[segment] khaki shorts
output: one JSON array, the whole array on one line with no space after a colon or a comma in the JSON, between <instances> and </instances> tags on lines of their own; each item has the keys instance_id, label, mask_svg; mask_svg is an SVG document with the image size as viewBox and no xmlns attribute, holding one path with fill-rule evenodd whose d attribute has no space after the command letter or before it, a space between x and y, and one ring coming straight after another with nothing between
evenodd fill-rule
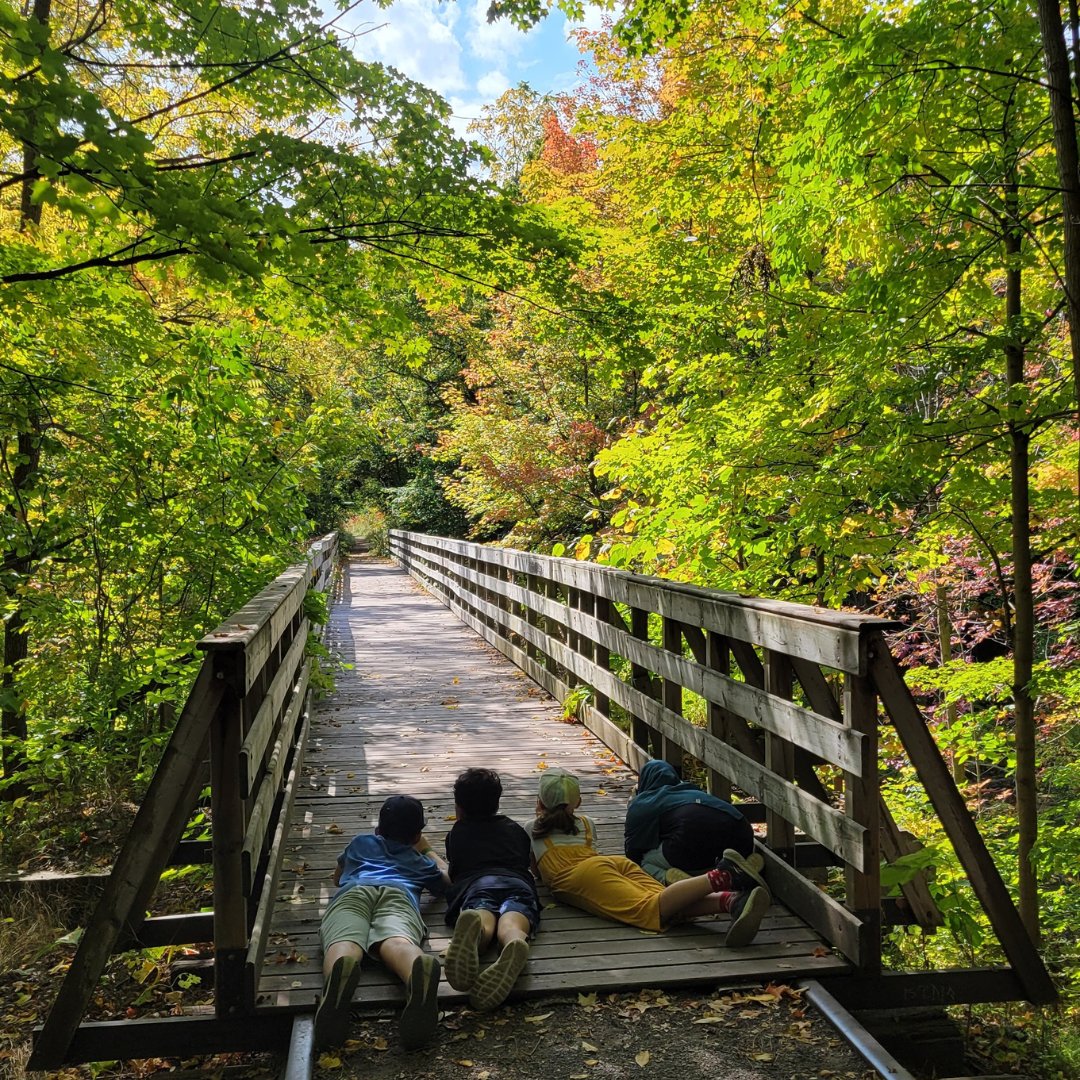
<instances>
[{"instance_id":1,"label":"khaki shorts","mask_svg":"<svg viewBox=\"0 0 1080 1080\"><path fill-rule=\"evenodd\" d=\"M366 953L373 946L391 937L403 937L419 946L427 935L426 925L406 892L396 887L358 885L348 889L333 900L322 919L320 930L321 943L324 952L333 944L342 941L352 941Z\"/></svg>"}]
</instances>

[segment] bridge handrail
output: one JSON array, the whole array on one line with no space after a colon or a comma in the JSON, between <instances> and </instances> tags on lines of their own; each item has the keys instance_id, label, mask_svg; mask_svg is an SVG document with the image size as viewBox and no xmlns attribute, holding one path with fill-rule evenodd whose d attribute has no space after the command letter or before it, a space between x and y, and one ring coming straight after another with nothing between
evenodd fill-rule
<instances>
[{"instance_id":1,"label":"bridge handrail","mask_svg":"<svg viewBox=\"0 0 1080 1080\"><path fill-rule=\"evenodd\" d=\"M1030 1001L1052 1001L1057 994L954 784L930 758L941 760L882 634L901 625L890 620L725 593L573 560L395 530L389 536L391 556L462 619L562 702L579 686L591 691L578 710L584 723L636 769L651 755L681 767L684 752L706 765L710 789L728 799L737 788L763 807L766 832L762 849L773 892L866 972L881 971L881 866L912 850L913 841L899 831L881 797L878 775L879 700L892 720ZM820 866L822 849L845 867L845 903L834 901L804 877L807 861ZM931 929L942 921L923 878L904 885L905 902L921 924ZM704 698L705 726L694 725L684 714L684 689ZM842 791L835 793L815 770L824 764L838 770Z\"/></svg>"},{"instance_id":2,"label":"bridge handrail","mask_svg":"<svg viewBox=\"0 0 1080 1080\"><path fill-rule=\"evenodd\" d=\"M54 1069L67 1062L96 1059L78 1043L84 1034L89 1046L101 1045L101 1031L80 1032L80 1021L110 954L123 947L192 943L214 938L216 1020L229 1023L254 1011L256 977L266 946L266 932L283 850L282 840L302 763L308 728L308 684L311 661L304 654L310 623L303 607L307 593L327 590L336 563L337 532L312 542L303 561L287 569L248 603L197 643L206 655L157 770L43 1028L38 1033L30 1063L32 1069ZM211 920L202 913L145 920L143 914L166 865L194 859L176 852L206 780L205 759L209 748L214 906ZM135 1056L121 1052L125 1037L140 1038L129 1021L115 1029L116 1057ZM245 1033L233 1025L225 1037L239 1044Z\"/></svg>"}]
</instances>

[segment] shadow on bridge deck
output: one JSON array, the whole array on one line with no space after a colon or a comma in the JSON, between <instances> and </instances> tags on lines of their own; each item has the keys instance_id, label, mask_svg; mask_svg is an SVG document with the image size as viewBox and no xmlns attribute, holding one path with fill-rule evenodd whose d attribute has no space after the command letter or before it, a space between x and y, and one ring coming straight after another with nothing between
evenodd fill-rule
<instances>
[{"instance_id":1,"label":"shadow on bridge deck","mask_svg":"<svg viewBox=\"0 0 1080 1080\"><path fill-rule=\"evenodd\" d=\"M353 669L338 673L336 692L317 708L284 857L270 940L258 985L258 1010L310 1011L322 986L318 923L334 891L330 880L337 856L354 833L373 829L384 797L405 792L423 799L428 821L426 834L440 852L453 819L452 784L458 772L473 764L497 769L505 784L502 811L523 822L533 815L537 782L543 766L568 768L580 777L584 811L597 821L601 850L621 852L623 817L634 774L584 728L561 721L561 707L397 567L366 556L349 560L325 640ZM779 981L847 972L850 966L799 918L776 904L751 947L734 950L721 946L728 919L696 922L657 936L554 904L545 889L540 890L547 906L516 996L581 991ZM402 1000L401 988L380 965L365 969L356 1001L375 1008ZM432 951L443 952L449 940L441 901L427 900L424 907ZM449 1002L465 998L444 982L439 993Z\"/></svg>"}]
</instances>

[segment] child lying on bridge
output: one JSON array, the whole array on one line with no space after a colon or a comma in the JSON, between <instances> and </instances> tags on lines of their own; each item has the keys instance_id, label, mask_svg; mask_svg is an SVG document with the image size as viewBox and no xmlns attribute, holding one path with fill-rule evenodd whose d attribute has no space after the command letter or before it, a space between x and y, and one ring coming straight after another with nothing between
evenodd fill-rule
<instances>
[{"instance_id":1,"label":"child lying on bridge","mask_svg":"<svg viewBox=\"0 0 1080 1080\"><path fill-rule=\"evenodd\" d=\"M669 883L716 868L730 873L730 889L748 891L765 883L761 875L762 857L754 852L754 837L750 823L733 805L681 779L675 768L664 760L650 760L641 768L637 794L629 803L624 830L625 855L662 883Z\"/></svg>"},{"instance_id":2,"label":"child lying on bridge","mask_svg":"<svg viewBox=\"0 0 1080 1080\"><path fill-rule=\"evenodd\" d=\"M625 856L601 855L595 848L595 825L587 816L574 813L581 802L578 780L570 773L548 769L540 780L537 816L527 827L532 839L532 853L542 879L551 888L557 899L595 914L655 932L684 919L725 912L732 917L724 944L731 947L743 947L752 941L772 900L767 889L759 884L747 891L733 891L731 876L726 870L712 869L705 874L681 880L665 887Z\"/></svg>"},{"instance_id":3,"label":"child lying on bridge","mask_svg":"<svg viewBox=\"0 0 1080 1080\"><path fill-rule=\"evenodd\" d=\"M530 839L522 826L498 812L503 787L496 771L471 767L456 778L454 793L457 821L445 840L452 884L445 921L456 928L446 955L446 977L453 988L470 992L470 1005L479 1010L492 1010L505 1000L528 960L528 940L539 924L540 903L530 868ZM478 956L496 938L501 949L498 959L481 973Z\"/></svg>"},{"instance_id":4,"label":"child lying on bridge","mask_svg":"<svg viewBox=\"0 0 1080 1080\"><path fill-rule=\"evenodd\" d=\"M388 967L406 985L406 1000L399 1027L402 1048L415 1049L432 1041L438 1022L437 993L441 970L437 958L421 950L427 931L418 906L422 889L444 896L450 882L444 865L433 853L422 832L425 824L422 803L408 795L395 795L383 802L375 834L357 834L339 857L333 880L340 887L322 919L320 935L324 954L324 989L315 1017L314 1040L316 1047L342 1044L347 1036L351 1001L359 979L361 961L367 951Z\"/></svg>"}]
</instances>

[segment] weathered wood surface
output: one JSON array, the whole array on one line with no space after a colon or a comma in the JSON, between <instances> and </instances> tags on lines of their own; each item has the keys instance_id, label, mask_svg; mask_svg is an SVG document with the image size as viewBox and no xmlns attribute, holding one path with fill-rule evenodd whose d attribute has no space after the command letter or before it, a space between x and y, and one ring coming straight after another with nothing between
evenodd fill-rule
<instances>
[{"instance_id":1,"label":"weathered wood surface","mask_svg":"<svg viewBox=\"0 0 1080 1080\"><path fill-rule=\"evenodd\" d=\"M310 1010L321 987L318 922L334 891L330 880L337 855L355 832L373 829L382 800L391 793L413 793L425 803L429 838L440 852L453 816L452 782L470 764L497 768L504 781L503 811L523 822L534 813L536 785L544 767L568 767L582 779L583 809L597 821L602 849L620 852L624 812L635 775L583 727L562 722L560 706L393 565L369 559L352 559L333 610L326 640L353 668L338 674L336 692L316 709L281 870L271 932L258 987L258 1009ZM850 969L806 924L777 904L752 946L734 951L722 948L727 917L681 927L662 935L647 934L559 905L547 906L518 994L526 995L560 991L771 980L844 973ZM382 967L373 963L363 974L356 1000L373 1007L399 1002L403 992ZM427 897L424 907L432 951L443 952L449 939L441 902ZM443 982L440 992L448 1001L462 997Z\"/></svg>"}]
</instances>

